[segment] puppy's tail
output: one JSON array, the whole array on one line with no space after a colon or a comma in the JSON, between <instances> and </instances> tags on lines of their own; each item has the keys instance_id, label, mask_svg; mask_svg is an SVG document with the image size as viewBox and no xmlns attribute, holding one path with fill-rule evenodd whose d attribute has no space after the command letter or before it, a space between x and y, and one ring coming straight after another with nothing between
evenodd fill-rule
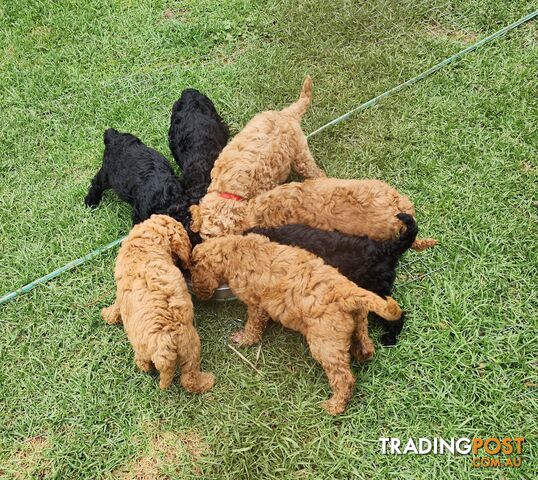
<instances>
[{"instance_id":1,"label":"puppy's tail","mask_svg":"<svg viewBox=\"0 0 538 480\"><path fill-rule=\"evenodd\" d=\"M395 321L400 319L402 315L402 311L399 305L392 297L388 296L384 299L374 293L360 287L356 287L353 291L353 295L345 299L345 306L351 311L358 309L359 307L366 306L368 310L375 313L386 320L391 321Z\"/></svg>"},{"instance_id":2,"label":"puppy's tail","mask_svg":"<svg viewBox=\"0 0 538 480\"><path fill-rule=\"evenodd\" d=\"M409 214L405 213L399 213L395 216L406 226L405 231L400 234L399 238L392 243L392 249L393 253L399 256L403 255L413 244L415 242L418 232L418 227L416 222L413 216Z\"/></svg>"},{"instance_id":3,"label":"puppy's tail","mask_svg":"<svg viewBox=\"0 0 538 480\"><path fill-rule=\"evenodd\" d=\"M397 206L399 211L410 215L415 216L415 210L413 205L407 196L403 195L399 195ZM439 242L435 239L431 238L421 239L415 238L411 246L412 249L419 251L421 251L434 246ZM407 223L399 217L404 223Z\"/></svg>"},{"instance_id":4,"label":"puppy's tail","mask_svg":"<svg viewBox=\"0 0 538 480\"><path fill-rule=\"evenodd\" d=\"M294 103L282 110L282 113L287 114L294 116L297 120L301 120L301 119L306 112L311 102L312 98L313 83L309 74L305 80L303 84L299 99Z\"/></svg>"},{"instance_id":5,"label":"puppy's tail","mask_svg":"<svg viewBox=\"0 0 538 480\"><path fill-rule=\"evenodd\" d=\"M411 246L412 249L419 251L425 250L438 244L438 240L433 238L429 238L421 239L417 238L413 243Z\"/></svg>"}]
</instances>

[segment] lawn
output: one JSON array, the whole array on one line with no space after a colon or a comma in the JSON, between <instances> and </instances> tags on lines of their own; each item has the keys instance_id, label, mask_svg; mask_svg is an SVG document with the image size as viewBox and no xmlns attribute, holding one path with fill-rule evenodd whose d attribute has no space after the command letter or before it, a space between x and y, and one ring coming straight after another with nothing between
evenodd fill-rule
<instances>
[{"instance_id":1,"label":"lawn","mask_svg":"<svg viewBox=\"0 0 538 480\"><path fill-rule=\"evenodd\" d=\"M413 199L422 235L440 239L436 249L407 255L394 295L407 312L408 323L396 348L379 347L371 363L352 366L357 377L356 392L345 414L332 419L318 405L331 393L325 375L310 356L302 336L272 324L264 335L257 374L227 347L227 340L246 317L241 303L195 303L196 322L202 340L204 368L216 373L215 389L202 396L188 395L178 384L160 392L155 376L138 372L124 330L104 324L99 310L113 301L115 249L0 308L0 478L142 478L407 479L536 478L538 418L537 375L538 294L537 150L538 27L531 22L469 55L456 64L309 140L315 157L331 176L346 178L375 177L386 181ZM130 210L109 192L96 212L84 209L83 198L102 157L102 133L108 126L131 132L170 158L166 137L171 106L184 87L196 87L210 96L235 133L257 112L286 105L297 97L303 77L310 72L314 81L314 102L303 122L306 133L532 11L537 4L524 0L375 0L363 1L162 0L8 1L0 3L0 294L4 294L130 231ZM466 455L382 456L379 437L526 437L521 469L475 469ZM253 362L257 348L243 352Z\"/></svg>"}]
</instances>

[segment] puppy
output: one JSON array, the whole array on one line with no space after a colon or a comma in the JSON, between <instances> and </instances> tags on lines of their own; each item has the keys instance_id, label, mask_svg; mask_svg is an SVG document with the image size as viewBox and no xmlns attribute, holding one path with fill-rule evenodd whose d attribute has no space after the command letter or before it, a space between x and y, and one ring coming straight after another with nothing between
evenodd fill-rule
<instances>
[{"instance_id":1,"label":"puppy","mask_svg":"<svg viewBox=\"0 0 538 480\"><path fill-rule=\"evenodd\" d=\"M407 226L405 231L397 240L375 241L366 236L356 236L346 235L336 231L330 232L298 224L286 225L274 228L264 228L258 227L248 230L247 233L254 233L266 236L270 240L281 244L295 246L305 249L323 259L325 263L335 268L355 284L384 298L392 293L396 273L396 269L399 259L411 246L415 240L418 232L417 224L410 214L400 213L395 216ZM388 321L376 316L382 325L386 333L380 338L383 345L395 345L398 337L403 327L403 315L398 321Z\"/></svg>"},{"instance_id":2,"label":"puppy","mask_svg":"<svg viewBox=\"0 0 538 480\"><path fill-rule=\"evenodd\" d=\"M105 147L102 166L93 179L84 203L89 207L95 208L101 201L103 192L108 189L113 189L121 199L132 206L132 221L133 225L148 219L153 213L169 215L183 224L190 238L192 244L201 242L200 236L190 230L191 216L189 210L189 198L184 192L181 181L174 173L167 159L157 151L146 146L136 136L126 133L121 133L113 129L107 129L104 134Z\"/></svg>"},{"instance_id":3,"label":"puppy","mask_svg":"<svg viewBox=\"0 0 538 480\"><path fill-rule=\"evenodd\" d=\"M201 299L209 299L221 281L227 282L235 295L248 306L248 319L243 330L235 334L232 339L236 343L245 346L256 344L261 340L263 330L270 317L286 327L299 332L305 336L313 357L321 364L329 380L334 395L322 407L333 416L344 411L353 391L355 380L350 369L349 351L360 361L365 361L374 354L374 346L368 334L367 315L371 309L388 320L397 320L401 315L401 310L395 301L389 297L385 300L370 292L358 287L314 255L302 249L270 242L266 237L251 234L246 236L231 236L209 240L197 246L193 251L191 266L193 290Z\"/></svg>"},{"instance_id":4,"label":"puppy","mask_svg":"<svg viewBox=\"0 0 538 480\"><path fill-rule=\"evenodd\" d=\"M228 142L229 130L227 126L219 115L210 99L195 89L187 89L182 92L180 99L173 106L168 136L170 149L175 160L183 172L182 183L185 194L188 198L189 205L198 204L200 200L206 193L211 180L210 173L219 154Z\"/></svg>"},{"instance_id":5,"label":"puppy","mask_svg":"<svg viewBox=\"0 0 538 480\"><path fill-rule=\"evenodd\" d=\"M249 199L286 181L292 169L305 178L326 177L325 173L317 166L310 152L306 137L301 128L300 122L311 101L312 93L312 81L309 75L304 82L299 100L281 111L266 111L255 116L231 141L223 150L216 161L211 174L211 182L207 191L213 195L204 197L205 206L212 209L215 216L226 216L227 199Z\"/></svg>"},{"instance_id":6,"label":"puppy","mask_svg":"<svg viewBox=\"0 0 538 480\"><path fill-rule=\"evenodd\" d=\"M372 239L380 241L394 239L402 230L402 224L396 216L399 213L407 213L415 218L415 209L407 196L401 194L382 181L376 180L347 180L331 178L310 179L302 183L294 182L279 186L248 201L242 201L231 199L226 200L225 208L216 215L214 209L206 204L206 199L217 194L212 192L202 199L200 205L191 207L192 218L191 229L199 233L203 239L231 234L237 234L254 227L273 227L293 223L299 223L324 230L337 230L348 235L366 235ZM421 251L438 243L433 239L415 239L411 248Z\"/></svg>"},{"instance_id":7,"label":"puppy","mask_svg":"<svg viewBox=\"0 0 538 480\"><path fill-rule=\"evenodd\" d=\"M182 225L170 217L163 215L152 215L149 219L135 226L121 246L116 262L115 275L117 286L117 296L114 304L102 310L103 319L109 324L122 323L135 352L135 362L142 371L148 372L153 364L160 373L160 388L165 389L171 384L178 363L181 369L181 384L190 393L202 393L213 387L214 379L213 374L200 372L200 339L193 325L193 305L184 279L171 257L175 254L187 269L191 247L188 237Z\"/></svg>"}]
</instances>

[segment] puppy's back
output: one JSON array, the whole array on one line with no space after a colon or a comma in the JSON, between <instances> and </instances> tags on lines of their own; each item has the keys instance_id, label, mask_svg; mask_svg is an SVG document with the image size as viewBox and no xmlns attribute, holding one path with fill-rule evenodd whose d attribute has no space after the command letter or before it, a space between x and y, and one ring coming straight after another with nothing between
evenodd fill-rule
<instances>
[{"instance_id":1,"label":"puppy's back","mask_svg":"<svg viewBox=\"0 0 538 480\"><path fill-rule=\"evenodd\" d=\"M137 137L129 133L120 132L111 128L105 131L104 136L105 151L104 152L104 162L114 164L122 162L130 162L130 169L136 169L138 164L141 166L144 165L168 172L173 172L166 158L157 151L147 146Z\"/></svg>"},{"instance_id":2,"label":"puppy's back","mask_svg":"<svg viewBox=\"0 0 538 480\"><path fill-rule=\"evenodd\" d=\"M250 225L276 226L284 224L300 222L324 230L336 230L349 235L368 235L371 239L382 240L395 238L402 228L402 223L395 215L400 211L415 216L414 208L409 199L384 182L377 180L350 180L331 178L307 179L303 182L291 182L277 187L254 198L250 210L251 216Z\"/></svg>"},{"instance_id":3,"label":"puppy's back","mask_svg":"<svg viewBox=\"0 0 538 480\"><path fill-rule=\"evenodd\" d=\"M336 231L326 231L300 224L293 224L270 228L255 227L247 232L265 235L272 241L282 244L300 247L323 259L325 263L338 269L338 271L359 286L372 291L380 295L390 295L396 274L396 268L399 258L411 245L416 237L417 232L416 223L411 215L403 214L397 214L398 218L406 220L407 230L399 239L382 241L374 240L365 235L359 236L349 235Z\"/></svg>"},{"instance_id":4,"label":"puppy's back","mask_svg":"<svg viewBox=\"0 0 538 480\"><path fill-rule=\"evenodd\" d=\"M169 147L175 160L183 170L187 165L188 157L198 154L202 157L197 163L205 163L202 167L207 168L208 174L221 150L225 147L229 137L229 128L217 111L213 103L208 97L197 90L190 88L183 91L180 98L173 104L168 135Z\"/></svg>"},{"instance_id":5,"label":"puppy's back","mask_svg":"<svg viewBox=\"0 0 538 480\"><path fill-rule=\"evenodd\" d=\"M176 119L182 113L195 112L217 118L220 118L212 101L207 96L195 89L191 88L186 88L182 93L179 99L174 104L172 110L172 119Z\"/></svg>"},{"instance_id":6,"label":"puppy's back","mask_svg":"<svg viewBox=\"0 0 538 480\"><path fill-rule=\"evenodd\" d=\"M256 262L260 265L265 264L270 265L271 272L274 277L273 281L277 284L285 278L291 278L303 276L312 279L320 279L321 283L330 288L335 285L342 283L347 284L351 283L348 279L338 272L336 268L325 263L323 259L311 252L298 246L294 246L283 244L268 240L265 236L253 232L243 237L237 236L238 239L245 239L237 241L237 249L251 252L255 263L258 255L269 255L268 262ZM248 263L244 263L246 268L250 268ZM307 288L308 281L302 285Z\"/></svg>"},{"instance_id":7,"label":"puppy's back","mask_svg":"<svg viewBox=\"0 0 538 480\"><path fill-rule=\"evenodd\" d=\"M174 315L173 308L192 310L192 304L182 272L176 267L172 255L169 234L160 222L160 218L168 217L155 215L140 224L135 225L120 247L116 263L115 276L119 289L131 304L132 313L138 316L142 315L151 318L156 305L161 305L164 309L159 308L160 315L171 320Z\"/></svg>"}]
</instances>

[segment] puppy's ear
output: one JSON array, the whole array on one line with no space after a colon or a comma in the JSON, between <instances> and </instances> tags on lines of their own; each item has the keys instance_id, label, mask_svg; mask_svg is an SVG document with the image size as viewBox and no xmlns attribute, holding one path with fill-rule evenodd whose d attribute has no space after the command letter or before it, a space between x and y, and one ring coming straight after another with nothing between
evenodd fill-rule
<instances>
[{"instance_id":1,"label":"puppy's ear","mask_svg":"<svg viewBox=\"0 0 538 480\"><path fill-rule=\"evenodd\" d=\"M217 276L209 263L207 258L203 255L200 255L201 252L197 251L198 247L193 251L197 253L196 260L192 262L190 271L193 291L197 297L203 300L210 299L213 295L214 292L219 285L219 280Z\"/></svg>"},{"instance_id":2,"label":"puppy's ear","mask_svg":"<svg viewBox=\"0 0 538 480\"><path fill-rule=\"evenodd\" d=\"M181 223L173 220L174 223L170 225L170 242L171 250L180 260L184 269L189 269L190 263L190 255L192 248L190 240L187 233Z\"/></svg>"},{"instance_id":3,"label":"puppy's ear","mask_svg":"<svg viewBox=\"0 0 538 480\"><path fill-rule=\"evenodd\" d=\"M191 214L191 222L190 227L192 231L196 233L200 231L201 226L202 222L202 219L199 205L193 205L191 206L190 206L189 210Z\"/></svg>"}]
</instances>

